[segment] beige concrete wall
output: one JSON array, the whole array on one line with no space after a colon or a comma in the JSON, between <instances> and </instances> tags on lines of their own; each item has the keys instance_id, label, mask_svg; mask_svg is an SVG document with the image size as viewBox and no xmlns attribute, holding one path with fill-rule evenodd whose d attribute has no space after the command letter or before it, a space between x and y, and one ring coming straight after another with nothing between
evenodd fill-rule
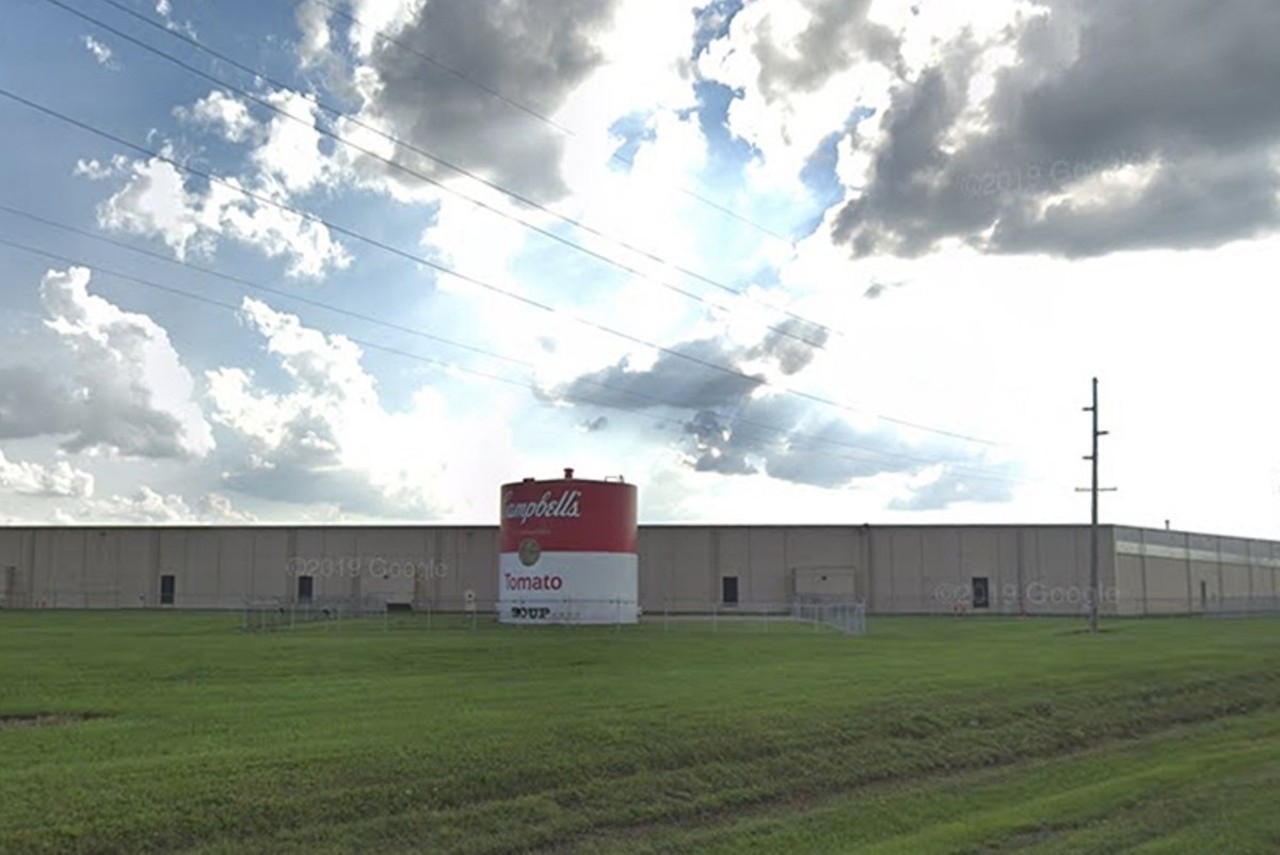
<instances>
[{"instance_id":1,"label":"beige concrete wall","mask_svg":"<svg viewBox=\"0 0 1280 855\"><path fill-rule=\"evenodd\" d=\"M219 596L222 601L248 598L255 585L254 575L257 562L255 547L258 538L255 532L241 529L229 533L222 541L219 554Z\"/></svg>"},{"instance_id":2,"label":"beige concrete wall","mask_svg":"<svg viewBox=\"0 0 1280 855\"><path fill-rule=\"evenodd\" d=\"M120 532L115 538L118 544L118 588L120 600L116 607L146 607L149 598L159 595L156 586L156 570L158 559L158 533L145 530L129 530Z\"/></svg>"},{"instance_id":3,"label":"beige concrete wall","mask_svg":"<svg viewBox=\"0 0 1280 855\"><path fill-rule=\"evenodd\" d=\"M1193 609L1193 591L1190 585L1188 564L1185 560L1155 556L1148 556L1146 560L1146 578L1148 611L1153 614L1170 613L1187 613Z\"/></svg>"},{"instance_id":4,"label":"beige concrete wall","mask_svg":"<svg viewBox=\"0 0 1280 855\"><path fill-rule=\"evenodd\" d=\"M1027 591L1028 611L1034 614L1084 614L1087 609L1085 598L1089 583L1090 533L1082 528L1042 528L1031 531L1032 546L1024 575Z\"/></svg>"},{"instance_id":5,"label":"beige concrete wall","mask_svg":"<svg viewBox=\"0 0 1280 855\"><path fill-rule=\"evenodd\" d=\"M918 541L901 531L875 528L870 535L870 552L871 600L873 607L889 611L903 610L907 605L919 603L923 597L920 567L920 553Z\"/></svg>"},{"instance_id":6,"label":"beige concrete wall","mask_svg":"<svg viewBox=\"0 0 1280 855\"><path fill-rule=\"evenodd\" d=\"M1250 581L1250 596L1259 597L1277 597L1275 586L1277 571L1262 567L1252 567Z\"/></svg>"},{"instance_id":7,"label":"beige concrete wall","mask_svg":"<svg viewBox=\"0 0 1280 855\"><path fill-rule=\"evenodd\" d=\"M1133 555L1117 555L1116 559L1115 572L1115 587L1118 593L1114 606L1113 613L1122 616L1134 616L1146 614L1145 582L1142 556Z\"/></svg>"},{"instance_id":8,"label":"beige concrete wall","mask_svg":"<svg viewBox=\"0 0 1280 855\"><path fill-rule=\"evenodd\" d=\"M879 553L887 559L887 563L877 563L872 572L889 574L893 580L893 596L889 605L889 611L917 611L929 608L933 592L929 590L926 571L924 544L916 531L896 529L886 532L887 548Z\"/></svg>"},{"instance_id":9,"label":"beige concrete wall","mask_svg":"<svg viewBox=\"0 0 1280 855\"><path fill-rule=\"evenodd\" d=\"M740 602L748 607L786 602L789 598L790 581L788 574L790 552L795 546L788 531L780 528L746 528L746 540L749 551L746 575L740 574L739 587ZM724 565L722 555L720 576L730 575L730 567ZM719 529L716 535L723 536L729 533L729 529ZM735 529L732 536L736 538L741 537Z\"/></svg>"},{"instance_id":10,"label":"beige concrete wall","mask_svg":"<svg viewBox=\"0 0 1280 855\"><path fill-rule=\"evenodd\" d=\"M29 592L29 583L25 573L26 565L24 558L26 541L30 533L22 529L0 528L0 607L15 608L26 606Z\"/></svg>"},{"instance_id":11,"label":"beige concrete wall","mask_svg":"<svg viewBox=\"0 0 1280 855\"><path fill-rule=\"evenodd\" d=\"M866 536L861 528L829 526L647 526L640 529L640 607L651 612L667 609L702 610L721 605L723 577L738 578L738 608L744 610L785 605L793 597L796 575L820 577L822 572L851 576L855 590L865 591L867 585Z\"/></svg>"},{"instance_id":12,"label":"beige concrete wall","mask_svg":"<svg viewBox=\"0 0 1280 855\"><path fill-rule=\"evenodd\" d=\"M31 606L115 608L159 605L161 576L175 576L175 608L236 608L248 600L296 598L298 574L312 575L314 597L349 597L367 593L393 600L412 600L424 560L435 556L434 544L448 534L425 528L355 528L351 527L167 528L45 528L25 530L0 530L0 567L16 566ZM436 561L426 581L447 594L455 590L460 601L466 584L479 584L491 599L496 587L496 530L464 534L452 561ZM360 573L347 572L358 564Z\"/></svg>"},{"instance_id":13,"label":"beige concrete wall","mask_svg":"<svg viewBox=\"0 0 1280 855\"><path fill-rule=\"evenodd\" d=\"M675 571L675 556L669 539L661 536L653 530L643 528L638 532L639 569L639 594L642 608L652 609L650 604L667 596L676 589L678 578ZM687 588L696 589L702 584L697 581L686 582Z\"/></svg>"},{"instance_id":14,"label":"beige concrete wall","mask_svg":"<svg viewBox=\"0 0 1280 855\"><path fill-rule=\"evenodd\" d=\"M958 534L958 561L957 574L961 582L977 577L988 579L989 610L1000 611L1004 604L1004 595L1016 593L1011 589L1006 591L1005 586L1009 584L1005 567L1001 559L1002 536L998 529L985 528L959 529ZM1016 594L1012 599L1016 602Z\"/></svg>"},{"instance_id":15,"label":"beige concrete wall","mask_svg":"<svg viewBox=\"0 0 1280 855\"><path fill-rule=\"evenodd\" d=\"M1267 596L1280 570L1280 543L1193 533L1121 528L1116 551L1122 562L1139 568L1145 591L1144 607L1149 614L1197 614L1212 609Z\"/></svg>"},{"instance_id":16,"label":"beige concrete wall","mask_svg":"<svg viewBox=\"0 0 1280 855\"><path fill-rule=\"evenodd\" d=\"M497 598L497 527L303 526L202 528L0 528L0 597L4 596L5 568L14 567L13 605L124 608L158 604L160 575L176 576L176 608L237 608L249 599L294 599L299 571L313 576L315 597L370 596L460 609L469 590L482 606ZM642 609L696 611L720 606L722 577L737 576L740 609L785 606L800 589L815 594L828 590L867 601L874 612L950 614L955 603L970 604L973 577L988 579L991 613L1084 614L1090 546L1088 526L645 526L640 529L640 592ZM1203 580L1207 600L1280 596L1280 543L1105 526L1101 531L1100 572L1104 590L1115 597L1102 600L1103 614L1182 614L1200 609L1199 586Z\"/></svg>"},{"instance_id":17,"label":"beige concrete wall","mask_svg":"<svg viewBox=\"0 0 1280 855\"><path fill-rule=\"evenodd\" d=\"M498 597L498 551L501 544L497 528L487 529L442 529L437 531L433 554L438 558L439 566L430 574L424 589L430 590L437 601L447 605L462 601L467 591L472 591L477 601L489 602Z\"/></svg>"},{"instance_id":18,"label":"beige concrete wall","mask_svg":"<svg viewBox=\"0 0 1280 855\"><path fill-rule=\"evenodd\" d=\"M738 581L738 596L740 604L751 603L759 597L762 585L756 583L762 564L781 554L782 544L780 538L767 531L758 533L754 539L751 530L744 528L730 528L709 530L711 556L715 568L712 583L718 585L716 581L725 577L736 577ZM707 591L706 599L719 600L721 589L717 587ZM682 565L692 567L686 560L681 560ZM656 599L651 607L659 606ZM696 554L688 557L696 561ZM647 608L642 600L641 608Z\"/></svg>"},{"instance_id":19,"label":"beige concrete wall","mask_svg":"<svg viewBox=\"0 0 1280 855\"><path fill-rule=\"evenodd\" d=\"M252 541L253 568L252 573L252 582L247 593L248 597L285 599L293 596L296 589L291 585L288 573L289 562L294 555L294 540L286 531L278 529L250 530L242 532Z\"/></svg>"},{"instance_id":20,"label":"beige concrete wall","mask_svg":"<svg viewBox=\"0 0 1280 855\"><path fill-rule=\"evenodd\" d=\"M785 562L790 574L790 586L774 584L769 593L782 595L784 599L803 590L815 591L821 588L846 592L846 596L865 600L870 594L867 527L825 527L786 528Z\"/></svg>"},{"instance_id":21,"label":"beige concrete wall","mask_svg":"<svg viewBox=\"0 0 1280 855\"><path fill-rule=\"evenodd\" d=\"M944 610L943 597L938 593L941 585L950 585L961 591L966 590L968 581L961 576L959 566L960 532L953 528L931 530L915 530L909 535L919 539L920 571L922 579L922 592L926 597L926 610Z\"/></svg>"},{"instance_id":22,"label":"beige concrete wall","mask_svg":"<svg viewBox=\"0 0 1280 855\"><path fill-rule=\"evenodd\" d=\"M987 579L989 604L986 613L1072 614L1085 612L1088 593L1089 531L1083 526L949 526L905 527L872 528L870 538L872 606L878 611L949 614L959 610L974 611L972 591L975 577ZM1109 529L1100 531L1100 583L1105 591L1114 587L1115 567L1110 546L1112 539ZM1114 611L1114 606L1104 599L1103 612Z\"/></svg>"},{"instance_id":23,"label":"beige concrete wall","mask_svg":"<svg viewBox=\"0 0 1280 855\"><path fill-rule=\"evenodd\" d=\"M709 528L701 527L665 526L641 530L639 537L640 604L643 610L653 612L669 608L707 608L713 602L719 602L720 580L724 568L715 557L716 543ZM732 569L737 573L740 569L735 565ZM730 547L730 560L734 557Z\"/></svg>"}]
</instances>

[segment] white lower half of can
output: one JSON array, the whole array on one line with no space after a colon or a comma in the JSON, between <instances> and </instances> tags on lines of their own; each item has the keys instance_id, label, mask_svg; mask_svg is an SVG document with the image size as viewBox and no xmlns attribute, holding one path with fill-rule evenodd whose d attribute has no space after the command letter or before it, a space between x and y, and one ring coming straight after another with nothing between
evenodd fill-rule
<instances>
[{"instance_id":1,"label":"white lower half of can","mask_svg":"<svg viewBox=\"0 0 1280 855\"><path fill-rule=\"evenodd\" d=\"M602 624L635 623L638 619L638 555L631 553L570 552L545 552L530 567L523 564L518 553L502 553L500 557L498 618L501 623L541 624L546 623Z\"/></svg>"}]
</instances>

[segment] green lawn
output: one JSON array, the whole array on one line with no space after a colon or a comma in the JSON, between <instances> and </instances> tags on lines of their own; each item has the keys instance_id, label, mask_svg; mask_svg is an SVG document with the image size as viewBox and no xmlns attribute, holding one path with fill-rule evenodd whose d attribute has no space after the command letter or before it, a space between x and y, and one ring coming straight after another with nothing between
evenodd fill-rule
<instances>
[{"instance_id":1,"label":"green lawn","mask_svg":"<svg viewBox=\"0 0 1280 855\"><path fill-rule=\"evenodd\" d=\"M427 627L418 619L314 625L268 634L245 634L236 615L0 612L0 775L0 852L660 852L1278 852L1280 837L1280 620L1113 620L1099 636L1085 635L1080 621L871 618L869 636L852 637L785 623L703 626L549 629ZM97 713L86 721L34 726L12 717L33 714Z\"/></svg>"}]
</instances>

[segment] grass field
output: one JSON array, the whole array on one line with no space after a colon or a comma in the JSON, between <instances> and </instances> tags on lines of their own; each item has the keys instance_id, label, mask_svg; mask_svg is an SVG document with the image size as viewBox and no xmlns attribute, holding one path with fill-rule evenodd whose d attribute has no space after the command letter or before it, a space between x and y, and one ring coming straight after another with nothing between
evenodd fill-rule
<instances>
[{"instance_id":1,"label":"grass field","mask_svg":"<svg viewBox=\"0 0 1280 855\"><path fill-rule=\"evenodd\" d=\"M236 615L9 612L0 617L0 852L625 852L1280 852L1280 620L1114 620L1098 637L1085 635L1080 621L873 618L865 638L787 624L664 632L660 626L607 629L431 628L410 620L353 622L260 635L242 633Z\"/></svg>"}]
</instances>

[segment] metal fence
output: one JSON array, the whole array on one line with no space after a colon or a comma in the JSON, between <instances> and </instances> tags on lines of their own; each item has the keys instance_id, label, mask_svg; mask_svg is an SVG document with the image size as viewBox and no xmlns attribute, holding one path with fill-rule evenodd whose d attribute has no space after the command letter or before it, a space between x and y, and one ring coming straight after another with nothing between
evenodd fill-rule
<instances>
[{"instance_id":1,"label":"metal fence","mask_svg":"<svg viewBox=\"0 0 1280 855\"><path fill-rule=\"evenodd\" d=\"M246 631L264 632L318 623L329 623L360 618L384 618L390 613L385 599L373 597L324 597L301 601L291 601L284 598L261 598L246 600L242 610L243 618L242 628Z\"/></svg>"},{"instance_id":2,"label":"metal fence","mask_svg":"<svg viewBox=\"0 0 1280 855\"><path fill-rule=\"evenodd\" d=\"M861 635L866 633L866 607L863 603L798 601L793 604L793 615L796 619L825 625L850 634Z\"/></svg>"},{"instance_id":3,"label":"metal fence","mask_svg":"<svg viewBox=\"0 0 1280 855\"><path fill-rule=\"evenodd\" d=\"M0 609L18 610L59 609L101 609L108 610L142 608L160 605L159 596L135 595L120 592L115 589L81 589L70 591L45 590L38 593L17 592L0 594Z\"/></svg>"},{"instance_id":4,"label":"metal fence","mask_svg":"<svg viewBox=\"0 0 1280 855\"><path fill-rule=\"evenodd\" d=\"M875 615L933 615L968 619L989 616L1037 618L1042 617L1086 617L1092 597L1088 590L1070 587L1048 588L1032 588L1029 595L1021 597L992 596L984 600L973 597L967 586L957 585L938 586L938 590L912 594L900 593L879 598L867 609ZM1267 613L1269 609L1274 610L1277 597L1221 596L1211 591L1202 596L1196 589L1172 596L1138 595L1104 589L1098 600L1098 614L1105 619L1123 618L1193 616Z\"/></svg>"},{"instance_id":5,"label":"metal fence","mask_svg":"<svg viewBox=\"0 0 1280 855\"><path fill-rule=\"evenodd\" d=\"M1266 617L1280 616L1280 596L1274 597L1260 597L1221 599L1207 601L1204 610L1204 617L1209 618L1233 618Z\"/></svg>"},{"instance_id":6,"label":"metal fence","mask_svg":"<svg viewBox=\"0 0 1280 855\"><path fill-rule=\"evenodd\" d=\"M832 629L851 634L866 633L867 611L863 603L833 602L747 602L728 604L712 601L674 600L657 609L641 610L633 599L575 599L437 600L389 603L375 598L329 598L303 603L267 598L247 601L242 608L242 629L252 632L271 632L322 625L333 626L359 619L380 619L385 628L474 629L486 626L508 626L517 631L548 627L572 628L586 626L606 627L619 631L640 627L670 632L768 632L786 628Z\"/></svg>"},{"instance_id":7,"label":"metal fence","mask_svg":"<svg viewBox=\"0 0 1280 855\"><path fill-rule=\"evenodd\" d=\"M498 623L525 626L541 624L591 624L620 626L660 623L667 629L736 627L763 631L783 621L845 626L855 632L860 604L862 621L871 615L928 615L966 620L988 617L1086 617L1089 597L1073 589L1031 589L1032 595L1019 600L996 595L982 603L962 594L958 585L936 591L888 597L874 605L846 598L830 600L815 596L735 602L689 598L648 602L642 607L629 599L495 599L471 597L420 599L375 595L356 597L317 596L308 600L285 596L226 600L216 597L201 598L186 594L169 603L159 596L133 596L105 590L49 591L0 599L0 610L165 610L230 612L236 614L245 630L260 631L361 618L412 619L417 625L466 626ZM1280 595L1223 597L1194 591L1176 596L1132 598L1103 593L1098 610L1103 619L1188 616L1214 618L1259 617L1280 614Z\"/></svg>"}]
</instances>

